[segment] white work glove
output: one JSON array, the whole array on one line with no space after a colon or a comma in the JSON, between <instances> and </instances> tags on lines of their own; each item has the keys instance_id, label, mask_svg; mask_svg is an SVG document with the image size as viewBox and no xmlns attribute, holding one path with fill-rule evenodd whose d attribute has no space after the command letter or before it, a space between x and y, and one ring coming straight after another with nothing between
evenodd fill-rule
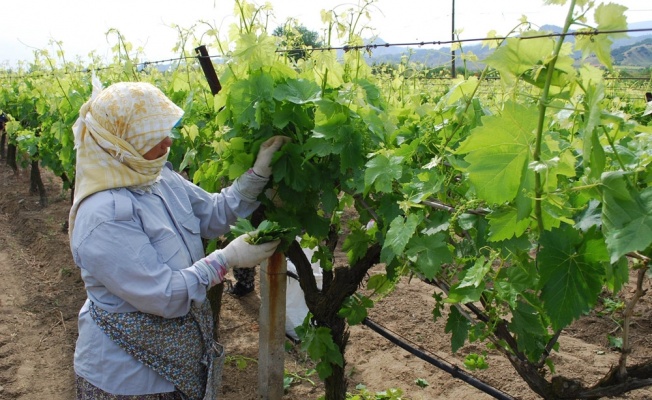
<instances>
[{"instance_id":1,"label":"white work glove","mask_svg":"<svg viewBox=\"0 0 652 400\"><path fill-rule=\"evenodd\" d=\"M227 266L231 268L250 268L255 266L272 255L280 243L280 240L277 240L257 245L253 245L246 242L245 239L251 235L248 233L238 237L227 245L222 251L222 255L224 256Z\"/></svg>"},{"instance_id":2,"label":"white work glove","mask_svg":"<svg viewBox=\"0 0 652 400\"><path fill-rule=\"evenodd\" d=\"M209 282L209 288L224 281L224 278L229 268L251 268L255 266L272 255L280 243L280 240L273 241L258 245L251 245L244 240L251 234L247 233L240 236L227 245L224 249L216 250L194 263L192 267L202 272Z\"/></svg>"},{"instance_id":3,"label":"white work glove","mask_svg":"<svg viewBox=\"0 0 652 400\"><path fill-rule=\"evenodd\" d=\"M253 172L262 177L267 178L272 174L271 161L274 154L277 151L285 144L291 141L290 137L277 135L272 137L261 144L257 157L253 166Z\"/></svg>"}]
</instances>

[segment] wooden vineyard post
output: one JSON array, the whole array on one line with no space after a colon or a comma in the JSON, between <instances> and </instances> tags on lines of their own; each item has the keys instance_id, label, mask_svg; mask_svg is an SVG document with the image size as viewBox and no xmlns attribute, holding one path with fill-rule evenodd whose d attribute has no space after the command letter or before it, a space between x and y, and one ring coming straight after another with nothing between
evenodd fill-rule
<instances>
[{"instance_id":1,"label":"wooden vineyard post","mask_svg":"<svg viewBox=\"0 0 652 400\"><path fill-rule=\"evenodd\" d=\"M260 289L261 303L259 317L259 356L258 387L259 399L268 400L279 400L283 397L285 327L286 308L287 266L285 255L281 253L274 253L270 258L261 264L260 273Z\"/></svg>"}]
</instances>

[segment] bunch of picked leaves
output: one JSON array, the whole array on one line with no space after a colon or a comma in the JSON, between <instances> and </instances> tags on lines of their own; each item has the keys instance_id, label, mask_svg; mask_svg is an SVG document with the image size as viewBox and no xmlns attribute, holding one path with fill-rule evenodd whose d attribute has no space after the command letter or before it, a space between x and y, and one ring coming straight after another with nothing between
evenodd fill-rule
<instances>
[{"instance_id":1,"label":"bunch of picked leaves","mask_svg":"<svg viewBox=\"0 0 652 400\"><path fill-rule=\"evenodd\" d=\"M254 245L261 244L280 239L285 242L289 243L288 236L292 231L292 229L283 227L275 221L264 220L259 224L258 228L253 227L253 226L249 220L242 218L238 218L235 225L231 225L231 234L233 239L246 233L250 235L246 240L247 243Z\"/></svg>"}]
</instances>

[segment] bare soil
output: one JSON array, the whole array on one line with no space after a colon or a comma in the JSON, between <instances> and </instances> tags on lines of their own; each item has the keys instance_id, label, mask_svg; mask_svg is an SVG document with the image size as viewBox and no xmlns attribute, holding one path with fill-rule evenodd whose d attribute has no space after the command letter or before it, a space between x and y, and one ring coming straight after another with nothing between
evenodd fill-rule
<instances>
[{"instance_id":1,"label":"bare soil","mask_svg":"<svg viewBox=\"0 0 652 400\"><path fill-rule=\"evenodd\" d=\"M77 314L85 298L83 283L71 258L67 234L63 228L70 207L69 192L63 190L60 180L45 171L41 171L51 203L45 208L39 207L38 196L29 194L29 171L21 171L17 175L3 163L0 167L0 399L42 400L66 400L74 398L72 359L77 332ZM456 354L450 353L450 335L445 333L443 320L432 323L433 287L416 279L410 281L406 278L391 295L380 301L370 311L370 318L429 355L462 368L464 356L470 353L488 351L489 369L471 373L477 378L515 398L527 400L539 398L522 381L503 357L477 344L467 345ZM346 355L350 392L359 393L355 386L364 385L371 394L392 388L401 389L404 399L491 399L488 395L401 349L365 326L355 326L350 329L351 336ZM239 300L225 294L222 307L220 336L229 354L223 377L223 400L257 399L258 314L260 297L256 292ZM600 315L600 308L575 323L563 332L560 342L560 352L553 355L557 373L593 384L617 362L619 354L608 345L607 334L618 334L617 314ZM285 355L285 368L293 381L284 399L316 399L323 395L323 385L315 374L308 374L314 365L298 346L292 346ZM636 309L636 318L632 325L634 348L630 363L637 363L652 356L652 305L648 295ZM628 393L623 399L652 399L652 390L648 388ZM418 378L428 383L424 388L416 384ZM623 295L631 294L632 282Z\"/></svg>"}]
</instances>

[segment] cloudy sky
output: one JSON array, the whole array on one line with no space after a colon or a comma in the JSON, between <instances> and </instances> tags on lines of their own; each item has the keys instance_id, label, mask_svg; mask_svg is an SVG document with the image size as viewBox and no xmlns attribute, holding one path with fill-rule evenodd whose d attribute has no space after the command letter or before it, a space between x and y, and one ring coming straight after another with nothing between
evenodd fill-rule
<instances>
[{"instance_id":1,"label":"cloudy sky","mask_svg":"<svg viewBox=\"0 0 652 400\"><path fill-rule=\"evenodd\" d=\"M179 36L172 24L186 29L203 20L225 32L233 21L234 0L14 0L3 2L0 11L2 18L0 25L0 65L14 65L19 60L32 61L34 49L56 50L51 44L52 40L61 41L67 59L84 58L92 51L103 57L111 57L111 46L116 43L116 37L105 35L109 29L115 28L136 47L143 47L147 59L153 61L177 57L172 50ZM455 3L455 27L462 39L484 38L489 30L496 30L498 34L507 34L518 22L523 14L536 25L551 24L562 26L569 6L545 5L542 0L376 0L368 8L370 14L368 38L375 34L389 43L402 43L446 41L451 39L452 7ZM325 9L340 12L358 5L357 1L335 0L270 0L273 10L269 26L273 28L281 24L289 17L295 18L310 30L321 31L320 10ZM627 8L628 22L652 21L652 0L613 0ZM259 5L265 2L255 1Z\"/></svg>"}]
</instances>

